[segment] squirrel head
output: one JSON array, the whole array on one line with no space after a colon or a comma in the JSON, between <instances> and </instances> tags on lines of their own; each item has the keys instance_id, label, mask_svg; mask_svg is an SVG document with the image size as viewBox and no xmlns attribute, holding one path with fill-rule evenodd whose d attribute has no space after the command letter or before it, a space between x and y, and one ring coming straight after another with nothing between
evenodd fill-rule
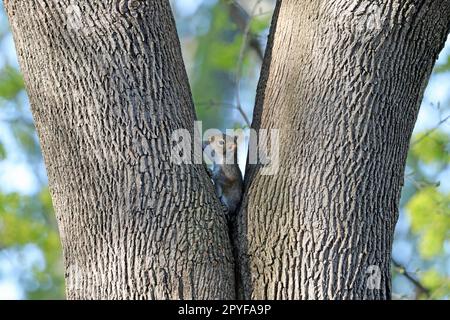
<instances>
[{"instance_id":1,"label":"squirrel head","mask_svg":"<svg viewBox=\"0 0 450 320\"><path fill-rule=\"evenodd\" d=\"M229 136L225 134L221 134L217 135L213 135L209 136L207 141L203 145L204 151L210 151L206 152L208 156L212 161L220 164L220 162L231 163L236 163L237 145L237 137ZM206 149L209 147L209 150Z\"/></svg>"}]
</instances>

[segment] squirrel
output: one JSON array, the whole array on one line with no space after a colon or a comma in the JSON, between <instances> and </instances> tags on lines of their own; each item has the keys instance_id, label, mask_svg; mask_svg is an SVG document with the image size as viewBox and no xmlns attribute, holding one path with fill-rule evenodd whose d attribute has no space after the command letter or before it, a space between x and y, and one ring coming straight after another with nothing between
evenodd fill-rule
<instances>
[{"instance_id":1,"label":"squirrel","mask_svg":"<svg viewBox=\"0 0 450 320\"><path fill-rule=\"evenodd\" d=\"M227 209L227 213L229 217L235 214L239 205L240 204L243 192L243 180L241 172L237 162L237 137L233 137L223 134L219 135L212 135L208 137L208 140L203 143L203 149L213 163L213 167L212 171L208 170L215 187L217 195L222 203Z\"/></svg>"}]
</instances>

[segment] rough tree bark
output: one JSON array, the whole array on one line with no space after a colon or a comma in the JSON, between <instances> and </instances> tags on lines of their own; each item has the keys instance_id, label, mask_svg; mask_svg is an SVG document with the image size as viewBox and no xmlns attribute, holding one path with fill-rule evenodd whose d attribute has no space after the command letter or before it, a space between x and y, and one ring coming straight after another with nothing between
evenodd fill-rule
<instances>
[{"instance_id":1,"label":"rough tree bark","mask_svg":"<svg viewBox=\"0 0 450 320\"><path fill-rule=\"evenodd\" d=\"M35 0L6 0L4 4L8 14L49 177L49 183L62 241L66 272L67 298L122 299L130 298L155 299L173 298L226 299L234 297L234 266L225 219L203 166L190 165L178 166L170 162L171 134L175 129L186 128L193 132L194 110L169 1L76 1Z\"/></svg>"},{"instance_id":2,"label":"rough tree bark","mask_svg":"<svg viewBox=\"0 0 450 320\"><path fill-rule=\"evenodd\" d=\"M174 23L167 0L141 1L137 0L79 1L74 7L69 0L4 0L9 17L49 176L49 182L64 249L68 298L233 298L235 286L232 254L224 220L210 183L201 165L175 166L170 163L170 135L174 129L187 128L192 132L195 117ZM390 298L389 270L392 236L397 217L398 201L408 143L424 88L437 55L449 30L450 4L443 0L388 0L383 2L355 0L278 0L258 92L253 127L281 129L280 172L273 176L262 176L260 166L248 166L246 177L246 195L237 221L236 238L239 296L246 298ZM371 266L378 268L381 275L379 290L369 290L367 282ZM70 22L67 16L75 13L76 19Z\"/></svg>"},{"instance_id":3,"label":"rough tree bark","mask_svg":"<svg viewBox=\"0 0 450 320\"><path fill-rule=\"evenodd\" d=\"M237 223L237 261L240 271L239 292L241 297L261 299L379 299L391 298L390 265L392 239L398 213L398 205L409 141L423 93L438 54L443 46L450 27L450 2L446 0L405 1L401 0L376 1L346 0L325 1L311 0L284 0L278 2L272 25L271 34L259 85L253 123L255 129L280 129L280 171L274 176L261 175L261 166L247 166L245 199Z\"/></svg>"}]
</instances>

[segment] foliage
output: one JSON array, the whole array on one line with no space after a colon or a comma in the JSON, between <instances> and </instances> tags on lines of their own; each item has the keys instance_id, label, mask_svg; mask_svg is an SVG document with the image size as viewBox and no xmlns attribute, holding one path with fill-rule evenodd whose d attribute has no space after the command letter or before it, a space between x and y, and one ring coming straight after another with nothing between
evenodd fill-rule
<instances>
[{"instance_id":1,"label":"foliage","mask_svg":"<svg viewBox=\"0 0 450 320\"><path fill-rule=\"evenodd\" d=\"M445 194L441 192L435 187L430 186L417 191L407 205L408 212L411 220L411 229L419 238L419 252L424 259L431 259L436 256L444 253L444 242L449 239L450 221L450 215L449 211L450 205L450 194Z\"/></svg>"},{"instance_id":2,"label":"foliage","mask_svg":"<svg viewBox=\"0 0 450 320\"><path fill-rule=\"evenodd\" d=\"M21 75L18 70L9 65L7 65L2 68L0 75L0 97L5 99L10 100L16 97L19 92L23 89L23 80Z\"/></svg>"},{"instance_id":3,"label":"foliage","mask_svg":"<svg viewBox=\"0 0 450 320\"><path fill-rule=\"evenodd\" d=\"M197 36L194 62L194 71L190 76L191 85L198 118L204 122L206 127L222 127L229 117L230 112L226 109L233 104L233 99L228 97L233 97L234 87L234 72L238 59L242 36L235 26L231 23L228 12L227 6L224 2L220 2L212 7L201 8L208 11L209 27L206 33ZM223 102L227 103L227 107L223 109Z\"/></svg>"},{"instance_id":4,"label":"foliage","mask_svg":"<svg viewBox=\"0 0 450 320\"><path fill-rule=\"evenodd\" d=\"M51 200L47 189L43 188L38 194L31 196L22 195L17 193L4 194L0 195L0 247L5 251L9 251L13 250L21 252L26 249L29 244L33 244L41 250L45 261L42 265L36 264L32 266L30 270L22 270L26 273L32 273L32 277L19 275L20 284L27 293L28 298L36 299L63 298L63 293L64 281L61 262L61 251L59 238L55 224ZM19 265L23 258L19 258ZM0 258L2 253L0 250Z\"/></svg>"},{"instance_id":5,"label":"foliage","mask_svg":"<svg viewBox=\"0 0 450 320\"><path fill-rule=\"evenodd\" d=\"M449 149L450 145L450 133L447 126L447 122L441 120L437 126L426 131L420 132L413 136L407 164L407 171L412 172L407 178L407 182L403 194L402 203L409 220L410 228L407 240L415 244L413 252L415 256L414 261L415 277L429 291L428 295L418 293L417 298L428 299L448 299L450 295L450 277L447 265L450 254L448 250L450 243L450 190L441 186L441 177L448 174L450 159ZM448 112L448 108L439 109L439 114Z\"/></svg>"},{"instance_id":6,"label":"foliage","mask_svg":"<svg viewBox=\"0 0 450 320\"><path fill-rule=\"evenodd\" d=\"M449 114L450 108L449 101L434 101L430 110L439 115L439 121L429 129L418 132L413 136L407 164L406 184L404 190L401 203L409 221L409 231L406 237L396 237L398 241L402 238L414 244L412 254L410 258L411 264L410 268L416 269L415 277L430 292L426 295L420 293L417 298L430 299L448 299L450 295L450 280L448 264L450 256L450 188L447 181L450 167L450 132L449 128L450 118ZM450 77L450 54L443 61L435 67L434 75Z\"/></svg>"},{"instance_id":7,"label":"foliage","mask_svg":"<svg viewBox=\"0 0 450 320\"><path fill-rule=\"evenodd\" d=\"M0 283L8 277L14 277L25 298L34 299L60 299L64 297L64 281L59 237L57 231L51 199L46 183L37 183L36 191L31 194L7 191L0 189ZM12 134L14 141L0 137L0 167L6 161L11 161L9 149L14 149L12 154L21 154L28 160L28 165L38 177L37 172L42 165L42 158L34 127L29 116L29 110L23 105L24 85L22 77L17 68L6 62L0 69L0 120L2 128ZM7 272L1 266L7 262L12 266L13 271ZM8 186L8 181L0 181L4 186ZM36 257L36 252L41 253ZM34 256L33 260L29 256Z\"/></svg>"}]
</instances>

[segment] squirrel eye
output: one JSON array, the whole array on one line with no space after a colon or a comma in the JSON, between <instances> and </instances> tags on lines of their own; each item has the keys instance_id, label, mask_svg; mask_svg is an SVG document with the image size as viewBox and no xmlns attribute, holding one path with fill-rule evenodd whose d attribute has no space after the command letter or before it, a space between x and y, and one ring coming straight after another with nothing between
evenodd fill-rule
<instances>
[{"instance_id":1,"label":"squirrel eye","mask_svg":"<svg viewBox=\"0 0 450 320\"><path fill-rule=\"evenodd\" d=\"M219 143L220 145L224 145L224 140L220 140Z\"/></svg>"}]
</instances>

